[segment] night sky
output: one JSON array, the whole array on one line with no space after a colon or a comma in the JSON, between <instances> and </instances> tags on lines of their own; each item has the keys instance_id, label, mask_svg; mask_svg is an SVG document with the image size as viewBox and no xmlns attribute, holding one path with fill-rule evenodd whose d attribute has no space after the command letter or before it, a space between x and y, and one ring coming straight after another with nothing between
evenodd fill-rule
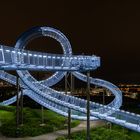
<instances>
[{"instance_id":1,"label":"night sky","mask_svg":"<svg viewBox=\"0 0 140 140\"><path fill-rule=\"evenodd\" d=\"M54 1L52 0L39 0L41 1L34 0L30 0L21 2L20 0L9 0L8 2L0 1L0 44L14 46L15 43L18 36L23 32L34 26L42 26L44 25L56 28L63 32L67 36L71 43L74 54L87 54L91 55L93 54L97 55L101 57L101 67L94 72L92 72L92 76L108 80L115 83L140 83L140 4L139 0L135 1L136 0L114 0L110 1L106 0L103 1L99 0L90 0L92 1L84 0L63 0L65 1L59 0ZM42 41L38 40L37 43L33 42L34 46L29 45L28 48L32 50L38 50L48 52L57 53L62 52L60 45L55 41L50 39L46 39L46 41Z\"/></svg>"}]
</instances>

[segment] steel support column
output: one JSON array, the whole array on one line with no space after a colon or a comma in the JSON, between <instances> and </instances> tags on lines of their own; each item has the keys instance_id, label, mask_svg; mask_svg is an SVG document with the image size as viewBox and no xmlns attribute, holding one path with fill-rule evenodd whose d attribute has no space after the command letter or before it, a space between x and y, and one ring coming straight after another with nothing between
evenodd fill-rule
<instances>
[{"instance_id":1,"label":"steel support column","mask_svg":"<svg viewBox=\"0 0 140 140\"><path fill-rule=\"evenodd\" d=\"M20 124L23 125L23 89L21 89L21 93L20 104L21 108L20 113Z\"/></svg>"},{"instance_id":2,"label":"steel support column","mask_svg":"<svg viewBox=\"0 0 140 140\"><path fill-rule=\"evenodd\" d=\"M18 138L19 128L19 77L17 75L16 83L17 93L17 97L16 110L16 135Z\"/></svg>"},{"instance_id":3,"label":"steel support column","mask_svg":"<svg viewBox=\"0 0 140 140\"><path fill-rule=\"evenodd\" d=\"M75 94L74 93L74 77L71 71L71 95Z\"/></svg>"},{"instance_id":4,"label":"steel support column","mask_svg":"<svg viewBox=\"0 0 140 140\"><path fill-rule=\"evenodd\" d=\"M103 89L103 105L105 105L105 97L106 91L107 90Z\"/></svg>"},{"instance_id":5,"label":"steel support column","mask_svg":"<svg viewBox=\"0 0 140 140\"><path fill-rule=\"evenodd\" d=\"M68 126L68 137L70 140L71 130L71 110L72 109L68 108L68 123L67 121L68 125L67 128ZM65 93L68 94L68 73L66 73L65 78ZM71 90L71 87L70 88Z\"/></svg>"},{"instance_id":6,"label":"steel support column","mask_svg":"<svg viewBox=\"0 0 140 140\"><path fill-rule=\"evenodd\" d=\"M90 71L87 71L87 133L86 140L90 140Z\"/></svg>"},{"instance_id":7,"label":"steel support column","mask_svg":"<svg viewBox=\"0 0 140 140\"><path fill-rule=\"evenodd\" d=\"M71 110L72 109L68 108L68 139L72 138L71 137Z\"/></svg>"},{"instance_id":8,"label":"steel support column","mask_svg":"<svg viewBox=\"0 0 140 140\"><path fill-rule=\"evenodd\" d=\"M68 73L66 71L65 78L65 94L67 94L68 90L68 78L67 80L68 76Z\"/></svg>"},{"instance_id":9,"label":"steel support column","mask_svg":"<svg viewBox=\"0 0 140 140\"><path fill-rule=\"evenodd\" d=\"M44 108L45 107L41 106L41 122L43 126L44 124Z\"/></svg>"}]
</instances>

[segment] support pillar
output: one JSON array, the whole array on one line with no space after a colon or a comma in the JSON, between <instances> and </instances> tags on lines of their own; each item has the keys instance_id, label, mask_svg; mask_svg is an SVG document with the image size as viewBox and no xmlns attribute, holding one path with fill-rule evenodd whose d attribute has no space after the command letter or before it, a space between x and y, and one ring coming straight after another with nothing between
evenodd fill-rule
<instances>
[{"instance_id":1,"label":"support pillar","mask_svg":"<svg viewBox=\"0 0 140 140\"><path fill-rule=\"evenodd\" d=\"M66 71L65 78L65 94L67 94L68 90L68 79L67 81L68 75Z\"/></svg>"},{"instance_id":2,"label":"support pillar","mask_svg":"<svg viewBox=\"0 0 140 140\"><path fill-rule=\"evenodd\" d=\"M41 123L42 127L44 124L44 108L45 107L41 106L41 118L42 116L41 121L42 125Z\"/></svg>"},{"instance_id":3,"label":"support pillar","mask_svg":"<svg viewBox=\"0 0 140 140\"><path fill-rule=\"evenodd\" d=\"M90 71L88 71L87 74L87 133L86 140L90 140Z\"/></svg>"},{"instance_id":4,"label":"support pillar","mask_svg":"<svg viewBox=\"0 0 140 140\"><path fill-rule=\"evenodd\" d=\"M74 77L72 73L71 74L71 95L75 94L74 93Z\"/></svg>"},{"instance_id":5,"label":"support pillar","mask_svg":"<svg viewBox=\"0 0 140 140\"><path fill-rule=\"evenodd\" d=\"M21 89L21 100L20 98L21 104L21 108L20 113L21 119L20 117L21 121L20 119L20 124L23 125L23 89Z\"/></svg>"},{"instance_id":6,"label":"support pillar","mask_svg":"<svg viewBox=\"0 0 140 140\"><path fill-rule=\"evenodd\" d=\"M18 135L19 131L19 77L17 75L16 84L17 91L17 95L16 99L17 97L16 110L16 137L18 137L19 133Z\"/></svg>"},{"instance_id":7,"label":"support pillar","mask_svg":"<svg viewBox=\"0 0 140 140\"><path fill-rule=\"evenodd\" d=\"M68 123L67 121L68 125L67 127L68 129L68 139L70 139L71 135L70 137L71 133L71 110L72 109L68 108ZM68 73L66 73L65 78L65 94L68 94ZM71 90L71 87L70 88Z\"/></svg>"},{"instance_id":8,"label":"support pillar","mask_svg":"<svg viewBox=\"0 0 140 140\"><path fill-rule=\"evenodd\" d=\"M68 139L72 138L71 137L71 110L72 109L68 108Z\"/></svg>"},{"instance_id":9,"label":"support pillar","mask_svg":"<svg viewBox=\"0 0 140 140\"><path fill-rule=\"evenodd\" d=\"M107 90L103 89L103 105L105 105L105 95L106 91Z\"/></svg>"}]
</instances>

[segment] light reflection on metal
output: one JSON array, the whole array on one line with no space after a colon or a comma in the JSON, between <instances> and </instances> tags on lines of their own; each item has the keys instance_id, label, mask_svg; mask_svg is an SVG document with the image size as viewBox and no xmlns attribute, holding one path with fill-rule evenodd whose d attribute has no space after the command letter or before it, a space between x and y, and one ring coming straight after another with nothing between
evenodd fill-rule
<instances>
[{"instance_id":1,"label":"light reflection on metal","mask_svg":"<svg viewBox=\"0 0 140 140\"><path fill-rule=\"evenodd\" d=\"M35 27L28 31L23 34L16 43L15 48L2 45L0 45L0 78L12 84L16 85L16 77L2 70L17 70L18 75L22 80L18 81L23 90L23 95L27 95L35 101L43 106L64 116L68 116L68 108L72 109L71 110L71 117L74 119L85 120L87 119L86 114L87 110L86 109L86 100L75 97L69 95L65 95L64 92L57 91L49 87L54 85L60 81L66 74L69 70L75 77L87 83L87 76L77 71L89 71L97 69L100 65L100 58L94 55L90 56L82 55L72 55L72 51L71 46L69 41L64 34L57 30L49 27ZM122 104L122 94L120 90L116 86L111 83L104 80L99 79L90 77L90 84L93 84L97 86L101 86L108 89L111 93L115 95L115 97L113 101L107 105L103 105L95 102L90 102L91 109L90 110L90 120L101 119L117 124L136 131L140 133L140 115L133 113L127 112L119 109ZM41 36L47 36L55 39L61 44L64 54L52 54L25 50L27 43L31 40ZM38 81L26 70L33 70L56 71L52 76L45 80ZM7 105L11 104L16 101L16 95L8 100L1 102L0 105ZM19 92L19 96L21 95Z\"/></svg>"}]
</instances>

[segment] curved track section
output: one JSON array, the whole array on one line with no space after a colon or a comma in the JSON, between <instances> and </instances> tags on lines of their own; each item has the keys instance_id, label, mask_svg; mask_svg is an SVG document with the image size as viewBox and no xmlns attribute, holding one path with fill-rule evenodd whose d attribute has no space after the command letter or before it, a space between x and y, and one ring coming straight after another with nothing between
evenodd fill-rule
<instances>
[{"instance_id":1,"label":"curved track section","mask_svg":"<svg viewBox=\"0 0 140 140\"><path fill-rule=\"evenodd\" d=\"M69 41L64 34L57 30L53 28L47 27L36 27L22 34L17 41L15 47L17 49L24 49L25 47L28 43L30 41L34 39L39 37L44 36L50 37L56 40L61 44L63 51L64 55L69 56L73 55L72 54L72 51L70 42ZM54 84L60 80L61 80L62 77L63 79L64 74L65 73L60 71L58 72L57 72L48 79L47 78L47 82L43 83L44 84L48 83L46 84L49 86L50 86ZM30 74L28 71L17 71L17 73L18 73L20 77L24 77L22 76L25 75L29 77L30 77L30 81L35 82L37 82ZM16 62L18 63L18 59L16 54L15 61ZM63 61L61 65L63 66L65 62ZM24 59L20 60L23 61L23 60Z\"/></svg>"},{"instance_id":2,"label":"curved track section","mask_svg":"<svg viewBox=\"0 0 140 140\"><path fill-rule=\"evenodd\" d=\"M94 58L90 57L76 56L72 56L71 46L67 38L59 31L55 29L48 27L36 27L24 33L18 40L15 46L14 50L7 49L5 46L1 45L0 54L1 55L0 59L2 64L2 68L17 69L17 73L18 73L21 79L20 81L20 85L23 89L23 94L29 97L41 105L58 113L64 116L68 116L68 109L70 108L72 112L72 118L82 120L86 120L86 112L87 114L86 105L86 100L75 97L69 95L65 95L64 92L57 91L49 87L60 81L65 75L68 70L72 70L73 75L79 79L86 82L88 78L84 74L77 72L73 71L89 70L93 70L99 66L96 62ZM94 102L90 102L90 120L98 119L96 118L101 119L109 121L113 123L118 124L130 129L140 132L140 116L136 114L124 111L119 109L122 103L122 94L120 90L116 86L111 83L104 80L94 78L90 77L90 83L99 86L106 88L112 92L115 96L114 100L110 104L106 105L99 104ZM36 62L35 56L39 55L34 52L29 52L23 51L28 42L40 36L48 36L57 40L61 45L64 53L63 57L51 55L48 57L47 54L40 54ZM40 68L40 65L37 65L37 63L41 63L41 69L47 70L46 63L50 56L53 61L58 58L57 62L63 58L61 62L59 67L60 71L57 72L48 79L42 81L38 81L26 70L31 69ZM16 77L3 71L0 71L0 78L15 85L16 83ZM1 105L8 105L16 101L16 96L10 99L1 103ZM53 62L51 68L58 69ZM33 59L35 63L28 63ZM30 61L25 62L25 58ZM18 69L28 69L23 71ZM8 55L8 62L6 59ZM70 69L72 65L73 69ZM9 62L9 58L11 59ZM45 66L44 64L45 61Z\"/></svg>"},{"instance_id":3,"label":"curved track section","mask_svg":"<svg viewBox=\"0 0 140 140\"><path fill-rule=\"evenodd\" d=\"M71 46L68 40L65 36L64 34L63 34L59 31L55 29L53 29L49 27L40 27L38 28L34 28L29 31L25 32L18 40L15 46L16 49L24 49L27 44L29 41L41 36L48 36L55 39L61 44L64 54L64 55L71 56L72 52L71 51ZM23 81L26 86L30 86L28 87L35 92L39 92L43 94L45 91L46 95L48 93L60 93L58 92L53 90L48 87L42 83L38 83L36 79L31 76L28 72L29 71L19 71L19 70L17 71L19 75ZM114 95L116 96L115 101L110 104L113 107L119 108L120 107L122 102L117 103L118 95L117 93L122 93L120 92L114 92L117 90L111 90ZM57 79L61 79L57 76L63 74L59 72L55 76L53 75L49 80L47 79L46 83L47 83L51 82L49 81L50 79L54 82L55 81L54 76ZM104 85L103 82L96 80L100 85ZM82 79L80 80L84 80L85 78L86 77L82 78L84 77L80 75L78 77ZM111 88L110 87L111 83L108 83L109 84L105 86L110 88L108 89L113 89ZM62 65L67 62L65 59L65 62L63 61ZM15 60L17 63L17 59L18 59L16 56ZM108 82L103 81L106 83ZM121 97L121 96L122 95L118 96ZM66 98L64 97L63 97L64 99ZM56 102L58 101L56 100L55 100ZM95 81L94 84L96 83ZM114 85L113 88L115 87ZM121 99L120 97L119 99ZM77 102L76 100L75 102Z\"/></svg>"},{"instance_id":4,"label":"curved track section","mask_svg":"<svg viewBox=\"0 0 140 140\"><path fill-rule=\"evenodd\" d=\"M65 101L62 93L60 94L53 94L53 100L55 100L55 98L59 100L59 103L53 102L55 101L48 100L48 96L44 95L38 94L37 93L27 89L24 90L24 95L26 95L35 101L43 106L56 112L64 116L67 116L68 114L68 108L70 107L72 111L72 117L73 119L86 120L86 111L85 107L86 101L82 99L78 99L78 98L65 95ZM102 105L97 103L91 102L91 115L90 119L93 120L97 118L103 119L109 121L113 123L118 124L130 129L140 132L139 122L140 118L140 116L136 114L128 112L111 107ZM2 103L4 105L13 103L17 99L14 97ZM110 115L104 112L108 111L109 110L111 111ZM6 79L9 79L9 80L6 81L10 81L8 74ZM74 101L79 101L76 105ZM73 106L67 106L70 104L73 104ZM13 78L14 77L10 75L10 77L11 77ZM98 109L98 108L103 108L99 110ZM67 104L68 100L69 102L69 104ZM49 94L52 95L52 93ZM16 76L15 79L16 81ZM63 103L62 101L63 98Z\"/></svg>"},{"instance_id":5,"label":"curved track section","mask_svg":"<svg viewBox=\"0 0 140 140\"><path fill-rule=\"evenodd\" d=\"M122 93L118 87L111 83L107 81L100 79L90 77L90 83L96 85L96 86L100 86L105 88L111 91L111 93L115 95L115 98L110 104L106 105L112 107L116 108L120 108L120 107L122 104ZM79 79L85 82L87 82L87 76L81 73L77 72L73 72L73 75Z\"/></svg>"}]
</instances>

